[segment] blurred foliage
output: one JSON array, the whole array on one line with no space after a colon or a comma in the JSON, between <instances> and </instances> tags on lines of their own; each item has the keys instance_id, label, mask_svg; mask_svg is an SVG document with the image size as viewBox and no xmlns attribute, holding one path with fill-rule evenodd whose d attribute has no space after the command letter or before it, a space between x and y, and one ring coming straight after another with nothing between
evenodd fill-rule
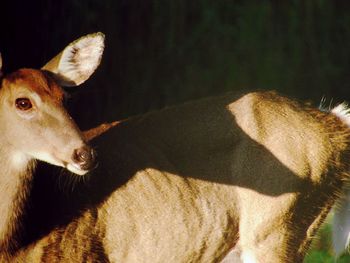
<instances>
[{"instance_id":1,"label":"blurred foliage","mask_svg":"<svg viewBox=\"0 0 350 263\"><path fill-rule=\"evenodd\" d=\"M304 263L350 263L350 255L347 253L345 253L337 258L336 258L332 249L331 242L331 221L328 219L326 223L320 228L317 235L313 241L307 255L304 260Z\"/></svg>"}]
</instances>

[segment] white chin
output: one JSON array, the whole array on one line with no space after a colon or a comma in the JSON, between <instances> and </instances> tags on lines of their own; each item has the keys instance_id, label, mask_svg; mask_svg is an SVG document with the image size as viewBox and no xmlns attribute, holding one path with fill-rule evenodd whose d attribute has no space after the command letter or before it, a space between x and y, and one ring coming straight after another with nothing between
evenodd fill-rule
<instances>
[{"instance_id":1,"label":"white chin","mask_svg":"<svg viewBox=\"0 0 350 263\"><path fill-rule=\"evenodd\" d=\"M79 175L84 175L89 171L87 170L83 170L77 165L73 164L69 164L66 166L67 170L68 170L73 173Z\"/></svg>"}]
</instances>

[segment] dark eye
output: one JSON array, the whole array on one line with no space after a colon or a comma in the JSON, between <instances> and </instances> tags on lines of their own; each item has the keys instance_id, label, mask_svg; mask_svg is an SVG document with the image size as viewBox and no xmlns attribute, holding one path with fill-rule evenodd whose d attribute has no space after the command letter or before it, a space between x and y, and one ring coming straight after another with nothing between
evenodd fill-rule
<instances>
[{"instance_id":1,"label":"dark eye","mask_svg":"<svg viewBox=\"0 0 350 263\"><path fill-rule=\"evenodd\" d=\"M25 98L17 98L15 102L16 108L23 111L26 111L32 108L32 104L30 100L31 99Z\"/></svg>"}]
</instances>

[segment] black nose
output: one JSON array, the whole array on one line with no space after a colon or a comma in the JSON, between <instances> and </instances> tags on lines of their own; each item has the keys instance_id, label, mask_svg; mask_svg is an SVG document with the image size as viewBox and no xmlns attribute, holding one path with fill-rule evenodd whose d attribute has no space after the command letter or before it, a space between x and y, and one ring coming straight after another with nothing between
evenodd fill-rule
<instances>
[{"instance_id":1,"label":"black nose","mask_svg":"<svg viewBox=\"0 0 350 263\"><path fill-rule=\"evenodd\" d=\"M89 170L93 169L96 165L96 156L95 152L91 147L87 146L84 146L80 148L74 150L72 158L75 163L79 165L82 170Z\"/></svg>"}]
</instances>

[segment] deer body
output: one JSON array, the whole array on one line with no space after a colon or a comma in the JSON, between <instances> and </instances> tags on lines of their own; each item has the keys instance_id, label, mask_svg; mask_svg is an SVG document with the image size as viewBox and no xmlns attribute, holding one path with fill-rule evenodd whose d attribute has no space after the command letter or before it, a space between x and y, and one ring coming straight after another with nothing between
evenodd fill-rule
<instances>
[{"instance_id":1,"label":"deer body","mask_svg":"<svg viewBox=\"0 0 350 263\"><path fill-rule=\"evenodd\" d=\"M85 81L99 65L103 49L103 35L94 33L72 43L40 70L23 69L2 77L0 93L0 194L2 198L0 205L0 262L218 262L232 259L244 262L301 262L312 236L329 211L348 176L349 128L350 118L347 109L338 108L328 113L297 103L272 92L255 92L243 96L232 94L190 103L103 126L84 134L93 139L99 150L99 165L92 173L87 184L77 184L69 201L49 204L51 211L43 209L39 213L42 229L31 231L33 235L22 239L20 228L31 228L23 216L25 205L28 201L32 171L36 159L56 165L82 176L94 167L94 153L86 143L84 137L62 106L63 91L60 86L75 86ZM48 217L52 211L59 211L56 216Z\"/></svg>"},{"instance_id":2,"label":"deer body","mask_svg":"<svg viewBox=\"0 0 350 263\"><path fill-rule=\"evenodd\" d=\"M348 167L346 163L349 138L349 129L338 116L304 106L271 92L260 92L239 96L230 94L166 109L124 121L95 139L99 150L100 164L91 177L88 185L77 186L77 192L84 193L83 201L78 206L82 213L73 217L67 224L59 225L18 253L15 258L20 262L220 262L233 248L242 262L301 262L313 235L333 204L347 174Z\"/></svg>"}]
</instances>

